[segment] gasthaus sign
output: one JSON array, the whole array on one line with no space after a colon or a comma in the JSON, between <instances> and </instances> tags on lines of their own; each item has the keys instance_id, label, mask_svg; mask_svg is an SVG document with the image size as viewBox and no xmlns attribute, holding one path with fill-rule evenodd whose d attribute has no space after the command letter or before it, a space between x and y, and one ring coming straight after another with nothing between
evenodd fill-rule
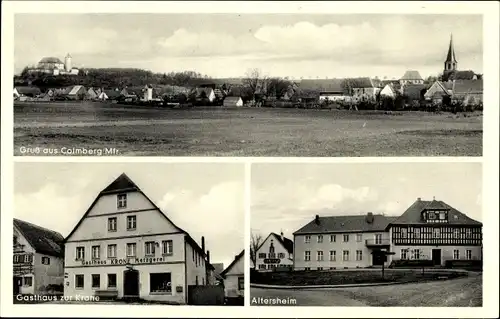
<instances>
[{"instance_id":1,"label":"gasthaus sign","mask_svg":"<svg viewBox=\"0 0 500 319\"><path fill-rule=\"evenodd\" d=\"M82 266L88 266L109 265L124 265L129 264L133 265L150 264L162 263L166 261L164 258L160 257L158 258L127 258L121 259L99 260L83 260L82 262Z\"/></svg>"}]
</instances>

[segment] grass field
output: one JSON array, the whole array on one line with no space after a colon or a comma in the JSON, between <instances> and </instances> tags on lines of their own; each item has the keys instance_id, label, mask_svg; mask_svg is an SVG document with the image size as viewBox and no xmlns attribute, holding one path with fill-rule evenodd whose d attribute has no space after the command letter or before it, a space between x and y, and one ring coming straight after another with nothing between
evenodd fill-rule
<instances>
[{"instance_id":1,"label":"grass field","mask_svg":"<svg viewBox=\"0 0 500 319\"><path fill-rule=\"evenodd\" d=\"M326 271L304 271L282 272L270 272L258 273L250 277L251 283L259 284L283 286L299 286L322 285L366 284L370 283L393 282L419 282L423 281L447 279L467 276L467 273L461 272L444 271L434 272L430 269L423 272L419 268L414 270L385 270L384 277L382 277L381 270Z\"/></svg>"},{"instance_id":2,"label":"grass field","mask_svg":"<svg viewBox=\"0 0 500 319\"><path fill-rule=\"evenodd\" d=\"M304 156L308 157L367 156L482 156L482 116L454 116L450 114L434 114L417 112L388 114L382 112L325 110L244 108L238 109L173 109L136 107L83 102L85 103L27 103L14 105L14 155L28 155L20 151L22 147L29 148L60 149L64 147L77 147L89 149L116 148L120 152L114 155L141 156Z\"/></svg>"}]
</instances>

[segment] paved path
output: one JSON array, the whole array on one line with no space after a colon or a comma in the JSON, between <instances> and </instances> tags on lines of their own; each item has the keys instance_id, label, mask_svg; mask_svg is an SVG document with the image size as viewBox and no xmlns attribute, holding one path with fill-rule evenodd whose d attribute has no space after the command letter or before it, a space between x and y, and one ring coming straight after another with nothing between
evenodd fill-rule
<instances>
[{"instance_id":1,"label":"paved path","mask_svg":"<svg viewBox=\"0 0 500 319\"><path fill-rule=\"evenodd\" d=\"M251 305L262 305L267 299L268 305L284 305L284 301L292 306L295 299L298 306L385 306L402 307L406 306L415 307L482 307L482 274L472 274L466 278L420 283L389 286L380 286L334 289L330 288L309 290L296 290L274 289L251 288Z\"/></svg>"}]
</instances>

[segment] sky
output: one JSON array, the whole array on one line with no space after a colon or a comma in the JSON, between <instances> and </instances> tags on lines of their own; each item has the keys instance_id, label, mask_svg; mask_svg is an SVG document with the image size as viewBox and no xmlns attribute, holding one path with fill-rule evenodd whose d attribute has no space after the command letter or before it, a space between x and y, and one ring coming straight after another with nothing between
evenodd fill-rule
<instances>
[{"instance_id":1,"label":"sky","mask_svg":"<svg viewBox=\"0 0 500 319\"><path fill-rule=\"evenodd\" d=\"M442 71L452 32L459 69L483 73L483 56L482 15L366 14L162 14L90 14L81 14L16 14L14 24L15 72L20 72L26 65L34 65L44 56L55 56L63 60L67 53L71 53L74 67L133 67L146 69L156 72L166 72L191 70L214 77L242 77L251 69L256 68L268 76L287 76L294 79L307 78L336 78L362 76L400 78L406 70L418 70L422 76L436 75Z\"/></svg>"},{"instance_id":2,"label":"sky","mask_svg":"<svg viewBox=\"0 0 500 319\"><path fill-rule=\"evenodd\" d=\"M285 237L293 240L293 233L314 219L315 215L327 216L365 214L369 212L391 216L400 216L419 197L423 200L441 200L475 220L482 221L482 168L480 163L346 163L326 164L322 163L296 164L253 164L251 176L251 232L266 238L270 232L278 233L283 232Z\"/></svg>"},{"instance_id":3,"label":"sky","mask_svg":"<svg viewBox=\"0 0 500 319\"><path fill-rule=\"evenodd\" d=\"M122 173L126 173L136 184L176 225L185 230L201 245L201 236L205 237L206 246L210 251L212 263L223 263L226 268L244 247L244 168L242 164L194 163L174 164L162 163L15 163L14 217L60 232L65 237L69 234L99 193Z\"/></svg>"}]
</instances>

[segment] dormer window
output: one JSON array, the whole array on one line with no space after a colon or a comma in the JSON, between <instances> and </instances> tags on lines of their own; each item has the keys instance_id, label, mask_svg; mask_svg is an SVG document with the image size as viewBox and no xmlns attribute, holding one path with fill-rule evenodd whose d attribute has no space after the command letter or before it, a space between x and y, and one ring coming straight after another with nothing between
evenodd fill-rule
<instances>
[{"instance_id":1,"label":"dormer window","mask_svg":"<svg viewBox=\"0 0 500 319\"><path fill-rule=\"evenodd\" d=\"M446 220L446 212L442 211L440 212L439 213L439 220Z\"/></svg>"},{"instance_id":2,"label":"dormer window","mask_svg":"<svg viewBox=\"0 0 500 319\"><path fill-rule=\"evenodd\" d=\"M436 219L436 215L434 211L429 211L428 214L428 218L429 220L433 220Z\"/></svg>"}]
</instances>

